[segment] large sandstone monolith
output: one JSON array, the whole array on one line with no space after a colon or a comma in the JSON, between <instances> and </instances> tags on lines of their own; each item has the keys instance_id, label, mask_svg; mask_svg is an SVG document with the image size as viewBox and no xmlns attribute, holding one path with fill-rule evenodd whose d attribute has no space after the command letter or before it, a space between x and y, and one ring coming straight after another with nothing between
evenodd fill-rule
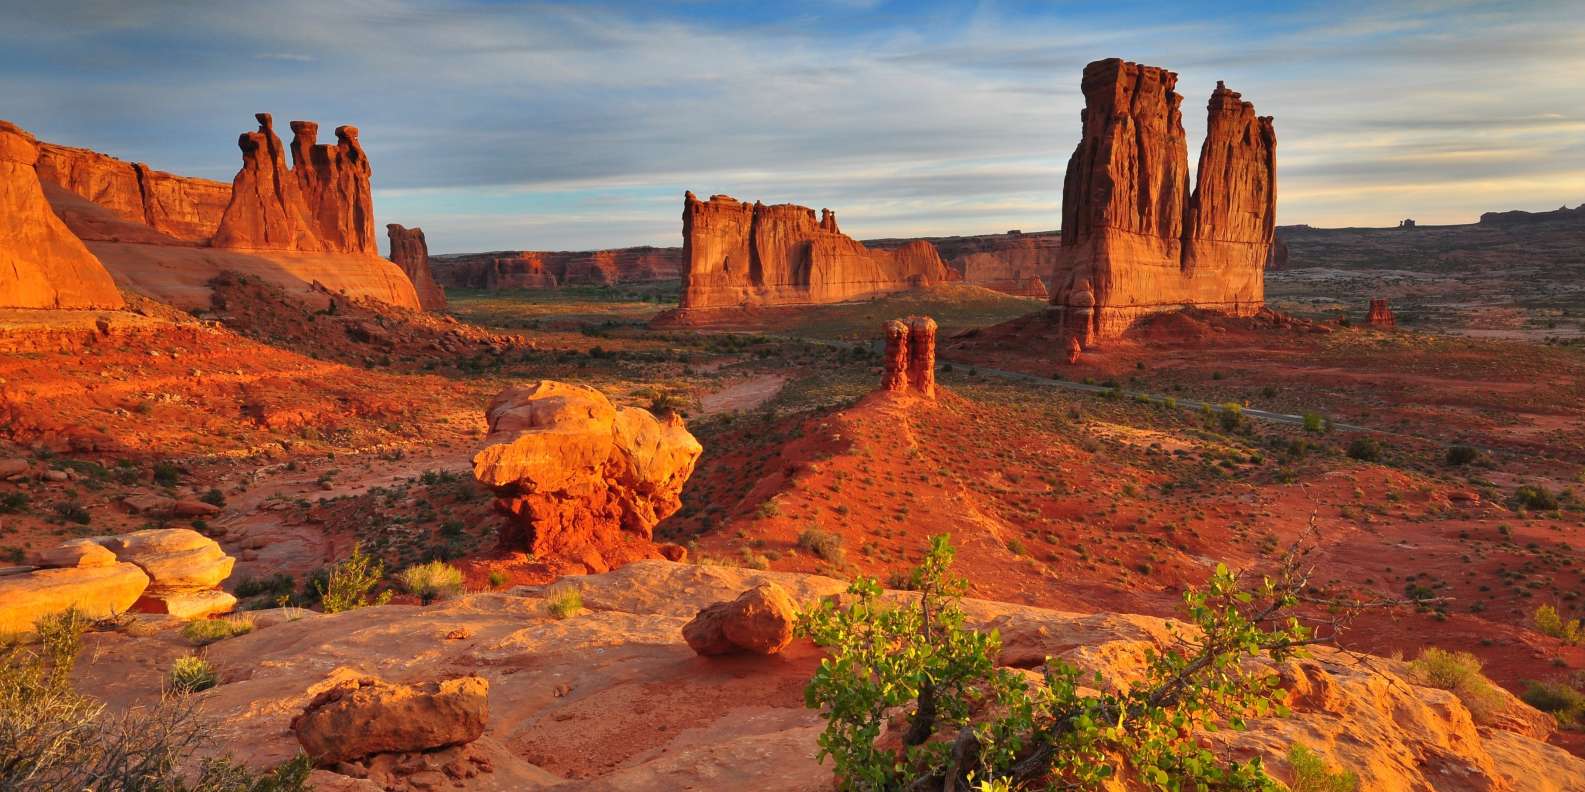
<instances>
[{"instance_id":1,"label":"large sandstone monolith","mask_svg":"<svg viewBox=\"0 0 1585 792\"><path fill-rule=\"evenodd\" d=\"M666 557L653 540L654 526L681 507L680 493L703 449L675 413L661 419L641 408L614 406L601 392L586 386L543 380L530 386L507 389L488 406L489 445L473 457L474 476L496 492L498 507L510 516L510 525L501 532L500 546L602 572L637 559Z\"/></svg>"},{"instance_id":2,"label":"large sandstone monolith","mask_svg":"<svg viewBox=\"0 0 1585 792\"><path fill-rule=\"evenodd\" d=\"M1375 327L1390 329L1395 328L1395 318L1389 306L1387 298L1371 298L1366 324Z\"/></svg>"},{"instance_id":3,"label":"large sandstone monolith","mask_svg":"<svg viewBox=\"0 0 1585 792\"><path fill-rule=\"evenodd\" d=\"M344 680L317 694L299 715L294 717L289 725L307 755L320 765L331 765L377 754L425 751L472 742L484 733L488 712L489 681L476 675L410 685L389 683L371 676Z\"/></svg>"},{"instance_id":4,"label":"large sandstone monolith","mask_svg":"<svg viewBox=\"0 0 1585 792\"><path fill-rule=\"evenodd\" d=\"M291 145L293 174L297 180L317 237L326 251L337 252L377 253L370 181L372 171L367 157L358 140L358 128L348 125L339 126L334 130L337 144L317 144L318 124L310 121L293 121L290 125L294 134Z\"/></svg>"},{"instance_id":5,"label":"large sandstone monolith","mask_svg":"<svg viewBox=\"0 0 1585 792\"><path fill-rule=\"evenodd\" d=\"M435 281L432 275L424 232L419 228L406 228L399 224L387 224L391 260L400 266L414 284L421 306L428 311L444 311L447 306L445 292Z\"/></svg>"},{"instance_id":6,"label":"large sandstone monolith","mask_svg":"<svg viewBox=\"0 0 1585 792\"><path fill-rule=\"evenodd\" d=\"M0 121L0 307L62 309L119 308L124 305L120 292L102 264L54 213L47 201L35 167L39 146L31 134L7 122Z\"/></svg>"},{"instance_id":7,"label":"large sandstone monolith","mask_svg":"<svg viewBox=\"0 0 1585 792\"><path fill-rule=\"evenodd\" d=\"M1273 237L1276 198L1275 137L1270 117L1256 117L1253 106L1219 82L1208 104L1208 122L1194 190L1189 192L1187 151L1174 72L1110 58L1087 65L1083 78L1082 138L1069 161L1064 187L1062 239L1058 283L1052 297L1066 333L1088 347L1096 337L1118 336L1142 316L1191 306L1241 316L1254 315L1264 304L1264 268Z\"/></svg>"},{"instance_id":8,"label":"large sandstone monolith","mask_svg":"<svg viewBox=\"0 0 1585 792\"><path fill-rule=\"evenodd\" d=\"M743 306L804 305L856 300L954 280L955 276L929 242L914 241L891 250L871 250L839 231L834 211L824 210L819 220L810 208L789 204L749 204L720 194L702 202L688 191L683 214L683 293L679 304L682 312Z\"/></svg>"}]
</instances>

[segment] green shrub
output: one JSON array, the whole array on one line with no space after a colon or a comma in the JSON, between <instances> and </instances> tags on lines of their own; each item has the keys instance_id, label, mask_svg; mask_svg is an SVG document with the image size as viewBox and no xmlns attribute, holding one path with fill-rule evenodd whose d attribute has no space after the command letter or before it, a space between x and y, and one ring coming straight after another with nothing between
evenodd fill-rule
<instances>
[{"instance_id":1,"label":"green shrub","mask_svg":"<svg viewBox=\"0 0 1585 792\"><path fill-rule=\"evenodd\" d=\"M1222 404L1217 414L1220 427L1225 432L1233 432L1240 428L1244 421L1241 405L1232 402Z\"/></svg>"},{"instance_id":2,"label":"green shrub","mask_svg":"<svg viewBox=\"0 0 1585 792\"><path fill-rule=\"evenodd\" d=\"M1470 464L1478 460L1480 456L1479 450L1473 447L1465 445L1453 445L1446 451L1445 462L1451 466L1461 466Z\"/></svg>"},{"instance_id":3,"label":"green shrub","mask_svg":"<svg viewBox=\"0 0 1585 792\"><path fill-rule=\"evenodd\" d=\"M565 619L577 614L583 610L583 603L580 589L576 584L563 582L553 585L547 589L544 600L547 613L553 618L560 620Z\"/></svg>"},{"instance_id":4,"label":"green shrub","mask_svg":"<svg viewBox=\"0 0 1585 792\"><path fill-rule=\"evenodd\" d=\"M1382 449L1381 444L1375 438L1367 437L1360 437L1353 440L1348 447L1346 452L1348 457L1359 461L1372 462L1380 461Z\"/></svg>"},{"instance_id":5,"label":"green shrub","mask_svg":"<svg viewBox=\"0 0 1585 792\"><path fill-rule=\"evenodd\" d=\"M1523 701L1538 710L1551 714L1562 728L1579 730L1585 723L1585 694L1571 686L1560 682L1529 681L1520 697Z\"/></svg>"},{"instance_id":6,"label":"green shrub","mask_svg":"<svg viewBox=\"0 0 1585 792\"><path fill-rule=\"evenodd\" d=\"M26 511L30 501L29 494L22 492L7 492L0 496L0 513L20 513Z\"/></svg>"},{"instance_id":7,"label":"green shrub","mask_svg":"<svg viewBox=\"0 0 1585 792\"><path fill-rule=\"evenodd\" d=\"M247 616L236 616L218 619L200 619L189 622L183 627L183 636L196 646L204 646L225 639L252 632L255 627L254 619Z\"/></svg>"},{"instance_id":8,"label":"green shrub","mask_svg":"<svg viewBox=\"0 0 1585 792\"><path fill-rule=\"evenodd\" d=\"M62 501L54 504L53 508L57 516L65 521L83 525L91 524L91 514L80 504L74 501Z\"/></svg>"},{"instance_id":9,"label":"green shrub","mask_svg":"<svg viewBox=\"0 0 1585 792\"><path fill-rule=\"evenodd\" d=\"M407 568L398 575L399 581L408 592L420 597L423 602L427 603L437 599L456 595L463 590L463 576L460 570L442 561L432 561Z\"/></svg>"},{"instance_id":10,"label":"green shrub","mask_svg":"<svg viewBox=\"0 0 1585 792\"><path fill-rule=\"evenodd\" d=\"M492 589L499 588L507 582L508 578L506 574L499 570L491 570L488 575L487 579L489 585Z\"/></svg>"},{"instance_id":11,"label":"green shrub","mask_svg":"<svg viewBox=\"0 0 1585 792\"><path fill-rule=\"evenodd\" d=\"M1317 413L1309 412L1305 412L1302 418L1305 431L1316 433L1324 431L1326 423L1324 417Z\"/></svg>"},{"instance_id":12,"label":"green shrub","mask_svg":"<svg viewBox=\"0 0 1585 792\"><path fill-rule=\"evenodd\" d=\"M219 508L223 508L226 504L226 499L223 492L217 488L212 488L200 496L199 500Z\"/></svg>"},{"instance_id":13,"label":"green shrub","mask_svg":"<svg viewBox=\"0 0 1585 792\"><path fill-rule=\"evenodd\" d=\"M1490 724L1506 705L1506 698L1482 673L1482 662L1471 653L1464 651L1452 652L1435 647L1426 647L1410 665L1412 674L1420 684L1452 691L1469 710L1476 723L1484 725Z\"/></svg>"},{"instance_id":14,"label":"green shrub","mask_svg":"<svg viewBox=\"0 0 1585 792\"><path fill-rule=\"evenodd\" d=\"M1285 714L1278 677L1267 668L1240 662L1255 655L1289 658L1308 632L1284 615L1305 582L1285 574L1252 590L1241 589L1236 576L1220 565L1205 589L1185 593L1185 605L1201 633L1151 656L1145 677L1129 690L1093 693L1094 680L1063 662L1047 659L1045 686L1031 686L1017 671L996 667L1000 636L967 629L959 600L967 583L949 572L955 554L945 536L937 536L910 581L917 596L904 603L886 600L876 580L861 576L852 583L846 599L829 598L800 616L796 630L828 651L805 690L805 705L819 709L827 724L819 739L819 759L831 758L842 789L964 788L971 776L985 789L1013 789L1042 778L1061 788L1092 788L1118 773L1113 761L1126 762L1128 772L1152 789L1277 789L1257 760L1224 764L1193 738L1195 731L1241 727L1246 716ZM892 713L901 711L907 716L901 754L876 744ZM1271 633L1261 629L1263 622L1289 625Z\"/></svg>"},{"instance_id":15,"label":"green shrub","mask_svg":"<svg viewBox=\"0 0 1585 792\"><path fill-rule=\"evenodd\" d=\"M1571 644L1580 643L1585 636L1581 628L1581 623L1579 619L1564 620L1553 605L1543 604L1536 608L1532 616L1533 624L1539 632L1549 636L1561 639Z\"/></svg>"},{"instance_id":16,"label":"green shrub","mask_svg":"<svg viewBox=\"0 0 1585 792\"><path fill-rule=\"evenodd\" d=\"M209 689L218 684L218 675L212 664L202 658L192 655L188 655L176 658L167 676L167 686L169 690L184 693L197 692Z\"/></svg>"},{"instance_id":17,"label":"green shrub","mask_svg":"<svg viewBox=\"0 0 1585 792\"><path fill-rule=\"evenodd\" d=\"M1320 755L1303 745L1295 744L1289 749L1288 760L1294 779L1289 785L1290 792L1356 792L1359 787L1359 777L1354 773L1342 770L1333 773Z\"/></svg>"},{"instance_id":18,"label":"green shrub","mask_svg":"<svg viewBox=\"0 0 1585 792\"><path fill-rule=\"evenodd\" d=\"M844 539L838 534L818 528L808 528L801 533L797 542L798 547L828 562L839 564L845 559Z\"/></svg>"},{"instance_id":19,"label":"green shrub","mask_svg":"<svg viewBox=\"0 0 1585 792\"><path fill-rule=\"evenodd\" d=\"M1540 485L1523 485L1516 490L1514 501L1517 506L1536 511L1551 511L1559 508L1559 502L1557 496L1545 487Z\"/></svg>"},{"instance_id":20,"label":"green shrub","mask_svg":"<svg viewBox=\"0 0 1585 792\"><path fill-rule=\"evenodd\" d=\"M390 601L391 593L386 591L377 596L372 595L373 590L383 579L383 562L363 552L361 544L355 544L351 555L335 564L329 571L324 582L314 581L314 585L325 613L336 613L372 605L382 605Z\"/></svg>"},{"instance_id":21,"label":"green shrub","mask_svg":"<svg viewBox=\"0 0 1585 792\"><path fill-rule=\"evenodd\" d=\"M168 461L160 461L155 464L152 471L152 478L155 483L161 486L170 487L176 486L180 481L181 474L179 469L175 464Z\"/></svg>"}]
</instances>

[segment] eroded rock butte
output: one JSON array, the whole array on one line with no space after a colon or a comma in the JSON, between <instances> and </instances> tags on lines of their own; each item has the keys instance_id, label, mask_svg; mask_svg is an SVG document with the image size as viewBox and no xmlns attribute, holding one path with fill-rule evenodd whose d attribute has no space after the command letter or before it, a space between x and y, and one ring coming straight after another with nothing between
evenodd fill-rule
<instances>
[{"instance_id":1,"label":"eroded rock butte","mask_svg":"<svg viewBox=\"0 0 1585 792\"><path fill-rule=\"evenodd\" d=\"M444 311L447 306L445 291L435 282L431 270L426 239L421 228L406 228L399 224L387 224L391 260L400 267L413 283L421 306L427 311Z\"/></svg>"}]
</instances>

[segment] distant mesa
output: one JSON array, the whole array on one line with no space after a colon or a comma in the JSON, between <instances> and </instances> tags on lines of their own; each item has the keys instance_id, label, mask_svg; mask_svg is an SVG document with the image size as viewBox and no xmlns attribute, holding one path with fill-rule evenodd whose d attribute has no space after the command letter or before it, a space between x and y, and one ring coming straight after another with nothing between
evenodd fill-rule
<instances>
[{"instance_id":1,"label":"distant mesa","mask_svg":"<svg viewBox=\"0 0 1585 792\"><path fill-rule=\"evenodd\" d=\"M920 240L898 239L865 240L863 244L869 248L895 249L911 242L922 241L932 244L946 264L964 283L1013 295L1046 299L1049 295L1048 284L1054 281L1060 258L1060 231L1026 232L1011 230L1002 234L944 237L927 237Z\"/></svg>"},{"instance_id":2,"label":"distant mesa","mask_svg":"<svg viewBox=\"0 0 1585 792\"><path fill-rule=\"evenodd\" d=\"M680 277L682 254L681 248L640 247L579 252L499 251L471 254L436 255L429 260L436 281L447 288L499 290L522 289L541 289L588 285L605 286L621 284L674 281Z\"/></svg>"},{"instance_id":3,"label":"distant mesa","mask_svg":"<svg viewBox=\"0 0 1585 792\"><path fill-rule=\"evenodd\" d=\"M49 206L35 166L39 158L39 147L32 135L9 123L0 120L0 307L58 309L120 308L125 303L110 274L92 252L60 220Z\"/></svg>"},{"instance_id":4,"label":"distant mesa","mask_svg":"<svg viewBox=\"0 0 1585 792\"><path fill-rule=\"evenodd\" d=\"M1508 211L1483 213L1479 219L1479 224L1493 226L1507 226L1534 223L1564 222L1585 223L1585 202L1570 210L1566 205L1556 210L1545 212Z\"/></svg>"},{"instance_id":5,"label":"distant mesa","mask_svg":"<svg viewBox=\"0 0 1585 792\"><path fill-rule=\"evenodd\" d=\"M1189 192L1186 139L1179 112L1182 99L1174 90L1178 75L1161 68L1110 59L1089 63L1083 74L1082 137L1069 162L1064 185L1060 281L1051 298L1066 332L1086 347L1098 338L1119 335L1144 316L1191 306L1245 317L1264 307L1264 272L1273 238L1276 192L1275 136L1271 118L1256 116L1253 105L1219 82L1208 103L1207 134L1200 155L1197 186Z\"/></svg>"},{"instance_id":6,"label":"distant mesa","mask_svg":"<svg viewBox=\"0 0 1585 792\"><path fill-rule=\"evenodd\" d=\"M432 276L429 260L427 242L421 228L407 228L399 224L387 224L391 261L399 266L413 283L421 306L428 311L444 311L447 306L445 293Z\"/></svg>"},{"instance_id":7,"label":"distant mesa","mask_svg":"<svg viewBox=\"0 0 1585 792\"><path fill-rule=\"evenodd\" d=\"M811 208L790 204L749 204L721 194L702 202L690 192L685 195L683 218L683 289L679 307L682 313L741 307L810 305L851 301L957 280L931 243L915 240L891 250L872 250L840 232L835 212L823 209L818 219Z\"/></svg>"}]
</instances>

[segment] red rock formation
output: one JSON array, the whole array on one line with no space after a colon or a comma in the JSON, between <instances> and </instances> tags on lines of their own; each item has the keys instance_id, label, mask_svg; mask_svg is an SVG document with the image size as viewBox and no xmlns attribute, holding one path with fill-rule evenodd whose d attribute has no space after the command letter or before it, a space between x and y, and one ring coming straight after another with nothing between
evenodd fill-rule
<instances>
[{"instance_id":1,"label":"red rock formation","mask_svg":"<svg viewBox=\"0 0 1585 792\"><path fill-rule=\"evenodd\" d=\"M1385 298L1371 298L1367 319L1367 324L1376 327L1390 329L1395 327L1395 318Z\"/></svg>"},{"instance_id":2,"label":"red rock formation","mask_svg":"<svg viewBox=\"0 0 1585 792\"><path fill-rule=\"evenodd\" d=\"M882 329L885 343L881 389L890 392L901 392L908 388L908 376L909 352L908 348L909 326L902 321L894 319L886 322Z\"/></svg>"},{"instance_id":3,"label":"red rock formation","mask_svg":"<svg viewBox=\"0 0 1585 792\"><path fill-rule=\"evenodd\" d=\"M1277 271L1287 268L1289 257L1289 249L1284 239L1279 235L1274 234L1273 240L1265 266L1266 271Z\"/></svg>"},{"instance_id":4,"label":"red rock formation","mask_svg":"<svg viewBox=\"0 0 1585 792\"><path fill-rule=\"evenodd\" d=\"M1043 299L1048 297L1047 283L1055 277L1060 252L1060 232L1009 232L1001 234L947 237L927 237L922 240L933 245L949 268L968 284L1019 296L1037 297ZM913 240L896 239L864 240L865 245L872 248L893 249Z\"/></svg>"},{"instance_id":5,"label":"red rock formation","mask_svg":"<svg viewBox=\"0 0 1585 792\"><path fill-rule=\"evenodd\" d=\"M745 591L734 600L715 603L703 609L682 628L684 639L697 654L709 656L742 653L769 655L778 653L791 643L798 610L786 591L775 583L767 582Z\"/></svg>"},{"instance_id":6,"label":"red rock formation","mask_svg":"<svg viewBox=\"0 0 1585 792\"><path fill-rule=\"evenodd\" d=\"M935 396L935 355L937 324L929 317L916 316L901 320L891 320L882 327L885 341L881 390L887 392L916 394L932 400Z\"/></svg>"},{"instance_id":7,"label":"red rock formation","mask_svg":"<svg viewBox=\"0 0 1585 792\"><path fill-rule=\"evenodd\" d=\"M483 734L488 716L488 681L477 675L410 685L389 683L374 677L346 678L319 692L289 724L306 753L319 764L327 766L375 754L423 751L475 741Z\"/></svg>"},{"instance_id":8,"label":"red rock formation","mask_svg":"<svg viewBox=\"0 0 1585 792\"><path fill-rule=\"evenodd\" d=\"M112 211L125 220L140 224L180 241L203 245L214 235L231 195L231 187L223 182L179 176L152 169L143 163L130 163L86 149L40 143L37 168L40 179L56 185ZM83 231L74 228L82 238Z\"/></svg>"},{"instance_id":9,"label":"red rock formation","mask_svg":"<svg viewBox=\"0 0 1585 792\"><path fill-rule=\"evenodd\" d=\"M421 305L425 310L438 312L446 309L447 305L445 293L436 283L431 273L426 241L421 228L408 229L399 224L387 224L391 260L402 268L414 285Z\"/></svg>"},{"instance_id":10,"label":"red rock formation","mask_svg":"<svg viewBox=\"0 0 1585 792\"><path fill-rule=\"evenodd\" d=\"M1275 213L1275 139L1270 117L1256 117L1253 107L1220 83L1209 101L1207 136L1201 153L1197 187L1189 193L1186 145L1174 72L1110 58L1087 65L1082 84L1087 103L1082 115L1083 136L1069 163L1064 188L1061 268L1063 273L1052 301L1064 311L1063 325L1088 338L1120 334L1142 315L1191 306L1250 316L1264 304L1263 268L1272 239ZM1084 310L1085 331L1076 327Z\"/></svg>"},{"instance_id":11,"label":"red rock formation","mask_svg":"<svg viewBox=\"0 0 1585 792\"><path fill-rule=\"evenodd\" d=\"M35 167L38 156L37 142L30 134L7 122L0 121L0 307L41 308L121 308L124 302L112 278L99 261L54 213L47 201Z\"/></svg>"},{"instance_id":12,"label":"red rock formation","mask_svg":"<svg viewBox=\"0 0 1585 792\"><path fill-rule=\"evenodd\" d=\"M498 508L510 515L511 523L499 536L502 547L534 553L537 557L601 572L641 558L663 558L666 554L652 540L655 524L681 507L680 492L703 450L675 413L662 420L641 408L615 407L594 388L545 380L499 393L488 408L489 445L473 458L475 478L496 490Z\"/></svg>"},{"instance_id":13,"label":"red rock formation","mask_svg":"<svg viewBox=\"0 0 1585 792\"><path fill-rule=\"evenodd\" d=\"M605 285L673 280L679 277L682 252L681 248L635 247L609 250L575 252L503 251L475 254L460 254L431 257L431 267L437 281L449 288L500 289L532 289L579 285Z\"/></svg>"},{"instance_id":14,"label":"red rock formation","mask_svg":"<svg viewBox=\"0 0 1585 792\"><path fill-rule=\"evenodd\" d=\"M293 121L292 167L287 169L283 145L274 132L270 114L258 113L259 131L241 134L239 145L243 154L243 166L232 183L232 196L211 244L225 248L377 254L374 232L369 162L357 139L357 128L346 126L336 128L337 145L317 145L317 123Z\"/></svg>"},{"instance_id":15,"label":"red rock formation","mask_svg":"<svg viewBox=\"0 0 1585 792\"><path fill-rule=\"evenodd\" d=\"M719 194L702 203L690 192L685 195L682 311L690 311L750 305L805 305L855 300L953 280L952 275L929 242L914 241L891 251L870 250L838 231L835 214L827 210L819 221L811 209L791 204L747 204Z\"/></svg>"}]
</instances>

